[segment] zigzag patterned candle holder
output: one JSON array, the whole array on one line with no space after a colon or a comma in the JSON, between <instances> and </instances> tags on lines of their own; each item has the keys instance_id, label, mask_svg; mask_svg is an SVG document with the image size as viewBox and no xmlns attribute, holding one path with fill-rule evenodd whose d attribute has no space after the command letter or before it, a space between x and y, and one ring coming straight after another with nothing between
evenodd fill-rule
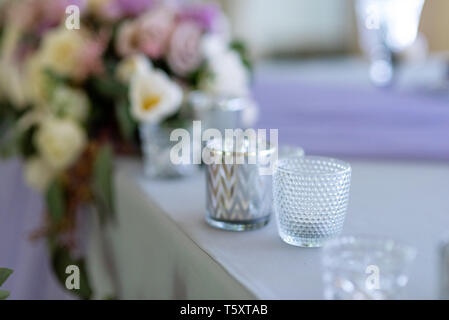
<instances>
[{"instance_id":1,"label":"zigzag patterned candle holder","mask_svg":"<svg viewBox=\"0 0 449 320\"><path fill-rule=\"evenodd\" d=\"M263 227L269 222L272 210L272 179L271 175L261 175L259 170L263 163L267 163L267 161L260 161L260 157L269 157L274 151L274 149L268 150L261 155L258 155L256 164L249 164L247 153L237 152L223 152L207 144L208 151L223 158L221 163L215 163L207 165L206 174L207 193L206 214L206 221L214 227L232 231L242 231L255 229ZM224 158L231 155L234 159L240 156L244 157L243 164L226 164Z\"/></svg>"}]
</instances>

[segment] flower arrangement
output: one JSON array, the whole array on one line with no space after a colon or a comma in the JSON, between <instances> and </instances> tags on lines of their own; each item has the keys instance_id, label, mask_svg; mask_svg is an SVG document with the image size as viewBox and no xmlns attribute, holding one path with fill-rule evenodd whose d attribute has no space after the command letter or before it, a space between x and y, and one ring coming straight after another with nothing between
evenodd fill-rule
<instances>
[{"instance_id":1,"label":"flower arrangement","mask_svg":"<svg viewBox=\"0 0 449 320\"><path fill-rule=\"evenodd\" d=\"M231 40L228 21L216 4L191 4L152 0L0 0L0 129L3 155L17 154L24 159L24 177L30 186L42 193L46 203L45 225L39 234L48 238L53 265L60 280L64 281L64 271L61 266L74 263L83 269L83 254L73 254L78 250L76 232L80 217L79 209L87 205L94 205L103 223L113 216L114 208L112 179L113 169L113 155L118 154L134 154L139 152L139 137L136 129L139 122L156 124L179 123L191 116L184 100L189 91L199 90L215 95L243 96L248 94L249 78L249 59L243 44ZM68 28L66 9L71 5L79 10L80 28ZM86 276L81 279L86 281L78 293L82 298L89 298L93 295Z\"/></svg>"}]
</instances>

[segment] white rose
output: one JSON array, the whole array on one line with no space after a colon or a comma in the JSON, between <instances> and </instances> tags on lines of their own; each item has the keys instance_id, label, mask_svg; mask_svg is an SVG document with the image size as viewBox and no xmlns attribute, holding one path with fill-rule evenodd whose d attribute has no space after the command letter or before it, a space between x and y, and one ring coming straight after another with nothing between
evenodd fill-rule
<instances>
[{"instance_id":1,"label":"white rose","mask_svg":"<svg viewBox=\"0 0 449 320\"><path fill-rule=\"evenodd\" d=\"M116 76L118 80L124 83L128 83L132 77L136 72L148 73L152 69L152 65L149 59L146 56L138 54L140 55L133 55L126 58L121 61L118 65L117 69Z\"/></svg>"},{"instance_id":2,"label":"white rose","mask_svg":"<svg viewBox=\"0 0 449 320\"><path fill-rule=\"evenodd\" d=\"M219 34L212 33L210 34L205 34L201 41L201 50L203 55L206 60L211 60L215 57L228 52L229 44L224 37Z\"/></svg>"},{"instance_id":3,"label":"white rose","mask_svg":"<svg viewBox=\"0 0 449 320\"><path fill-rule=\"evenodd\" d=\"M78 158L84 149L87 139L84 130L74 121L70 119L60 119L53 117L49 117L43 121L35 136L35 144L40 154L45 161L56 170L62 170L67 168L73 164Z\"/></svg>"},{"instance_id":4,"label":"white rose","mask_svg":"<svg viewBox=\"0 0 449 320\"><path fill-rule=\"evenodd\" d=\"M40 192L45 192L55 175L55 170L50 166L42 159L38 157L34 157L27 161L25 166L24 174L26 183L32 188Z\"/></svg>"},{"instance_id":5,"label":"white rose","mask_svg":"<svg viewBox=\"0 0 449 320\"><path fill-rule=\"evenodd\" d=\"M55 114L70 118L74 120L84 122L87 118L90 104L89 103L89 99L84 91L63 86L61 86L56 88L54 92L52 100L50 106L52 110Z\"/></svg>"},{"instance_id":6,"label":"white rose","mask_svg":"<svg viewBox=\"0 0 449 320\"><path fill-rule=\"evenodd\" d=\"M159 70L151 70L147 72L139 72L135 73L131 80L130 87L130 93L131 110L133 115L137 120L150 123L158 123L176 112L180 107L183 95L182 89L163 72Z\"/></svg>"},{"instance_id":7,"label":"white rose","mask_svg":"<svg viewBox=\"0 0 449 320\"><path fill-rule=\"evenodd\" d=\"M249 74L242 62L239 55L235 52L231 50L225 52L214 56L208 62L209 75L202 80L200 84L200 89L216 95L239 96L247 96L249 92Z\"/></svg>"},{"instance_id":8,"label":"white rose","mask_svg":"<svg viewBox=\"0 0 449 320\"><path fill-rule=\"evenodd\" d=\"M41 55L43 65L60 74L68 76L72 76L76 74L81 51L86 43L86 37L78 30L70 30L62 27L57 29L50 31L45 35L40 53Z\"/></svg>"}]
</instances>

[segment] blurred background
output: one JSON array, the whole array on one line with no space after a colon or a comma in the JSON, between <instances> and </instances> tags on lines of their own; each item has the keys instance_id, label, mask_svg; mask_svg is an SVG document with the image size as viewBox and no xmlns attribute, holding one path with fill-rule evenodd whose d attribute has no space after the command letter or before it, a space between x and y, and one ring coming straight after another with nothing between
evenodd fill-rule
<instances>
[{"instance_id":1,"label":"blurred background","mask_svg":"<svg viewBox=\"0 0 449 320\"><path fill-rule=\"evenodd\" d=\"M359 49L355 0L318 0L314 1L300 0L283 0L281 6L279 3L267 0L248 0L244 1L232 0L221 0L220 2L230 18L235 34L248 42L254 55L261 58L278 57L303 57L321 55L356 55L362 53ZM444 0L431 0L424 3L419 31L426 37L428 48L431 53L444 52L449 51L449 38L447 34L449 23L447 16L449 9L449 3Z\"/></svg>"}]
</instances>

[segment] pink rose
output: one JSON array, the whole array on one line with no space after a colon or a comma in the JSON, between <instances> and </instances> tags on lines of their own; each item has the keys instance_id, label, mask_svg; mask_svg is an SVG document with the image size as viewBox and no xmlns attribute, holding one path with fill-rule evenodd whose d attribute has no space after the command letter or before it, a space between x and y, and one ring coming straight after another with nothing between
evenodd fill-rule
<instances>
[{"instance_id":1,"label":"pink rose","mask_svg":"<svg viewBox=\"0 0 449 320\"><path fill-rule=\"evenodd\" d=\"M82 80L86 78L90 75L101 75L104 71L104 66L102 56L107 46L110 37L109 33L101 31L99 35L88 40L80 54L79 61L79 66L76 73L75 78L79 80Z\"/></svg>"},{"instance_id":2,"label":"pink rose","mask_svg":"<svg viewBox=\"0 0 449 320\"><path fill-rule=\"evenodd\" d=\"M158 59L164 54L167 48L170 35L172 31L174 23L174 13L170 8L162 7L150 11L142 16L139 20L139 49L153 59Z\"/></svg>"},{"instance_id":3,"label":"pink rose","mask_svg":"<svg viewBox=\"0 0 449 320\"><path fill-rule=\"evenodd\" d=\"M196 23L192 21L183 21L178 24L172 35L169 47L168 56L168 62L171 69L179 75L185 75L197 68L201 61L200 45L202 33L201 27Z\"/></svg>"}]
</instances>

